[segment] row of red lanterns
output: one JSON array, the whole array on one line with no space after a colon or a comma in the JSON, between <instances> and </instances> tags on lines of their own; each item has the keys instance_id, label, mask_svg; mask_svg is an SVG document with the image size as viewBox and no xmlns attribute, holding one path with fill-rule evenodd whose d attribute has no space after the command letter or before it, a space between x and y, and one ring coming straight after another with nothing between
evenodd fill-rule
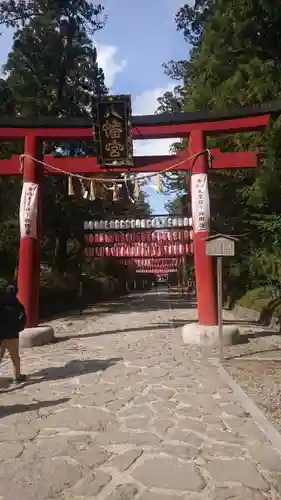
<instances>
[{"instance_id":1,"label":"row of red lanterns","mask_svg":"<svg viewBox=\"0 0 281 500\"><path fill-rule=\"evenodd\" d=\"M189 253L193 253L193 244L181 243L180 244L162 245L156 244L152 244L143 246L142 244L129 245L115 246L110 247L106 246L94 247L89 247L85 249L85 252L88 257L153 257L181 256Z\"/></svg>"},{"instance_id":2,"label":"row of red lanterns","mask_svg":"<svg viewBox=\"0 0 281 500\"><path fill-rule=\"evenodd\" d=\"M166 269L167 270L163 269L153 268L153 267L149 269L139 269L136 271L138 274L143 273L147 273L159 275L166 275L173 272L177 272L177 270L176 268Z\"/></svg>"},{"instance_id":3,"label":"row of red lanterns","mask_svg":"<svg viewBox=\"0 0 281 500\"><path fill-rule=\"evenodd\" d=\"M147 267L151 268L168 267L175 267L177 266L179 262L179 258L173 258L161 259L149 258L147 259L124 259L120 260L120 263L125 265L132 264L132 263L136 266L140 268L144 268Z\"/></svg>"},{"instance_id":4,"label":"row of red lanterns","mask_svg":"<svg viewBox=\"0 0 281 500\"><path fill-rule=\"evenodd\" d=\"M137 269L147 269L149 270L157 268L157 269L166 270L173 269L176 267L174 266L156 266L158 265L150 266L143 266L139 265L141 266L137 266Z\"/></svg>"},{"instance_id":5,"label":"row of red lanterns","mask_svg":"<svg viewBox=\"0 0 281 500\"><path fill-rule=\"evenodd\" d=\"M114 229L118 230L129 229L133 230L136 229L159 229L184 227L185 228L192 227L192 218L184 217L176 217L156 216L156 217L145 219L130 219L123 220L119 219L103 220L92 220L84 222L84 230L107 230Z\"/></svg>"},{"instance_id":6,"label":"row of red lanterns","mask_svg":"<svg viewBox=\"0 0 281 500\"><path fill-rule=\"evenodd\" d=\"M135 233L114 232L102 233L89 233L85 234L86 241L90 244L100 244L107 243L111 244L122 243L137 243L144 242L142 243L157 242L188 242L193 240L193 230L174 230L170 231L168 230L166 231L147 231Z\"/></svg>"}]
</instances>

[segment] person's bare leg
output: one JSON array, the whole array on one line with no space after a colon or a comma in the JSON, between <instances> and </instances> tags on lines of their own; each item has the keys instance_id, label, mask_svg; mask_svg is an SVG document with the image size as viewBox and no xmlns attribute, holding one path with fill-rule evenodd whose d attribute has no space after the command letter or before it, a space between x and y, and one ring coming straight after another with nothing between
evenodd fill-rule
<instances>
[{"instance_id":1,"label":"person's bare leg","mask_svg":"<svg viewBox=\"0 0 281 500\"><path fill-rule=\"evenodd\" d=\"M10 355L13 365L14 380L20 380L21 376L20 356L19 355L19 339L8 339L4 341L4 344Z\"/></svg>"},{"instance_id":2,"label":"person's bare leg","mask_svg":"<svg viewBox=\"0 0 281 500\"><path fill-rule=\"evenodd\" d=\"M6 350L6 348L3 342L0 345L0 362L1 362L5 354Z\"/></svg>"}]
</instances>

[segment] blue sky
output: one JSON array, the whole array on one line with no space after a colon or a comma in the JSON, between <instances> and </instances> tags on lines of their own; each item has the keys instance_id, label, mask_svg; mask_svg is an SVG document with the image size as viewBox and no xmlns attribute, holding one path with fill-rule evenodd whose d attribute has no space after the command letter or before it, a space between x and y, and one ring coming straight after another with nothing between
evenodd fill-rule
<instances>
[{"instance_id":1,"label":"blue sky","mask_svg":"<svg viewBox=\"0 0 281 500\"><path fill-rule=\"evenodd\" d=\"M105 73L106 82L112 93L127 93L132 94L133 114L153 114L157 106L157 98L174 84L165 74L161 65L171 59L184 59L188 57L188 45L184 42L182 34L177 32L174 17L179 8L187 2L179 0L104 0L100 2L104 5L108 20L106 27L96 34L95 40L98 46L99 62ZM167 154L169 150L169 141L165 140L138 141L136 145L136 153L141 154ZM4 63L12 44L12 34L11 30L4 30L0 42L0 64ZM157 194L153 188L147 188L150 202L155 212L164 213L164 204L168 197Z\"/></svg>"}]
</instances>

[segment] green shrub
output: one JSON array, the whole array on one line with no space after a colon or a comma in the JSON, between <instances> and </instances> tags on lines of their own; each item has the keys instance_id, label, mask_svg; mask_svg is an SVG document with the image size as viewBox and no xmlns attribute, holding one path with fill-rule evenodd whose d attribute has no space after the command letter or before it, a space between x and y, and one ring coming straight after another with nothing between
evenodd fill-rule
<instances>
[{"instance_id":1,"label":"green shrub","mask_svg":"<svg viewBox=\"0 0 281 500\"><path fill-rule=\"evenodd\" d=\"M243 307L255 310L261 312L266 308L273 298L270 291L269 287L260 287L247 291L238 301L237 299L237 304Z\"/></svg>"},{"instance_id":2,"label":"green shrub","mask_svg":"<svg viewBox=\"0 0 281 500\"><path fill-rule=\"evenodd\" d=\"M281 297L274 298L272 295L271 288L267 286L261 287L250 290L242 297L237 302L237 304L243 307L255 310L260 312L260 322L265 325L269 325L274 317L279 319L281 316Z\"/></svg>"}]
</instances>

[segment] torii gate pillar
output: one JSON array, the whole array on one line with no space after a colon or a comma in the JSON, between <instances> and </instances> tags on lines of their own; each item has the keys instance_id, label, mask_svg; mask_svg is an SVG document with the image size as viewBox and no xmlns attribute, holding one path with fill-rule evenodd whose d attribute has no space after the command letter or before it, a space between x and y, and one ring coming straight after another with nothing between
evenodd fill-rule
<instances>
[{"instance_id":1,"label":"torii gate pillar","mask_svg":"<svg viewBox=\"0 0 281 500\"><path fill-rule=\"evenodd\" d=\"M34 135L30 135L25 137L25 146L24 153L32 158L24 158L23 183L33 183L38 185L37 226L37 233L36 237L23 237L20 241L18 277L18 296L25 308L27 319L27 328L33 327L37 327L39 320L38 316L39 306L40 276L40 243L42 199L42 192L44 176L44 172L42 167L38 165L35 159L42 159L42 142Z\"/></svg>"},{"instance_id":2,"label":"torii gate pillar","mask_svg":"<svg viewBox=\"0 0 281 500\"><path fill-rule=\"evenodd\" d=\"M208 326L213 326L218 324L218 319L216 298L214 274L212 257L206 256L206 239L209 235L209 231L200 232L196 232L193 226L194 260L195 268L196 287L197 295L198 319L199 325ZM204 132L200 130L190 132L188 150L190 156L199 155L194 160L192 166L192 175L201 174L207 174L208 168L206 155L201 153L206 150L206 142Z\"/></svg>"}]
</instances>

